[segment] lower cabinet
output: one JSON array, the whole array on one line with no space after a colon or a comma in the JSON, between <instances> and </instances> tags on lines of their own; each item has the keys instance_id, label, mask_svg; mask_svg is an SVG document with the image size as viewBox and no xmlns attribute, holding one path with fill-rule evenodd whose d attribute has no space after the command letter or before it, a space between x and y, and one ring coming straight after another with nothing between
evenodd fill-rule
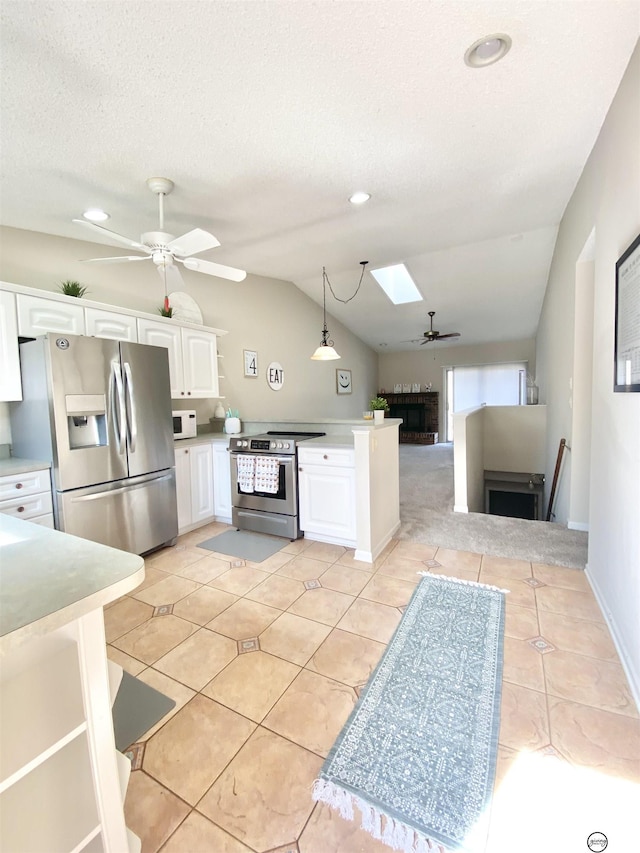
<instances>
[{"instance_id":1,"label":"lower cabinet","mask_svg":"<svg viewBox=\"0 0 640 853\"><path fill-rule=\"evenodd\" d=\"M54 527L50 473L48 469L44 469L25 473L0 476L0 512L28 521L40 524L50 528Z\"/></svg>"},{"instance_id":2,"label":"lower cabinet","mask_svg":"<svg viewBox=\"0 0 640 853\"><path fill-rule=\"evenodd\" d=\"M213 452L214 508L216 520L222 522L231 523L232 507L230 457L226 443L215 442L212 444Z\"/></svg>"},{"instance_id":3,"label":"lower cabinet","mask_svg":"<svg viewBox=\"0 0 640 853\"><path fill-rule=\"evenodd\" d=\"M140 841L125 825L123 805L131 767L130 761L115 750L111 710L119 676L108 668L102 607L44 636L36 636L4 656L0 677L0 700L2 707L0 722L0 850L7 851L65 851L77 853L133 853L140 850Z\"/></svg>"},{"instance_id":4,"label":"lower cabinet","mask_svg":"<svg viewBox=\"0 0 640 853\"><path fill-rule=\"evenodd\" d=\"M356 498L354 456L353 450L336 450L315 447L306 449L300 447L298 472L300 526L307 538L353 546L356 542Z\"/></svg>"},{"instance_id":5,"label":"lower cabinet","mask_svg":"<svg viewBox=\"0 0 640 853\"><path fill-rule=\"evenodd\" d=\"M213 520L214 516L213 455L211 442L201 444L189 445L188 447L175 449L176 465L176 484L179 534Z\"/></svg>"}]
</instances>

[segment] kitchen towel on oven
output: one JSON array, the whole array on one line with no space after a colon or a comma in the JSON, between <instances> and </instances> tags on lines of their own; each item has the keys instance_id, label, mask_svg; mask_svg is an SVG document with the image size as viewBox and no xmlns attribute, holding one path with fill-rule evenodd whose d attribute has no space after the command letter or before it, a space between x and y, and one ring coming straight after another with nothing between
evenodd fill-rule
<instances>
[{"instance_id":1,"label":"kitchen towel on oven","mask_svg":"<svg viewBox=\"0 0 640 853\"><path fill-rule=\"evenodd\" d=\"M279 487L279 471L280 463L276 458L263 456L257 456L255 464L255 491L270 494L277 494Z\"/></svg>"},{"instance_id":2,"label":"kitchen towel on oven","mask_svg":"<svg viewBox=\"0 0 640 853\"><path fill-rule=\"evenodd\" d=\"M237 468L237 480L240 491L246 493L253 493L255 480L256 458L254 455L248 455L238 454L235 456Z\"/></svg>"}]
</instances>

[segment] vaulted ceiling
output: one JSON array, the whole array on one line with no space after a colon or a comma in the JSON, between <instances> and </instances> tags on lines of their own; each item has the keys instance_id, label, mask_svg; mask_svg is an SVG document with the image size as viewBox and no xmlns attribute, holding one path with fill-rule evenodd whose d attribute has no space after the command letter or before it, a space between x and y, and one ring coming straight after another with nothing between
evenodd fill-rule
<instances>
[{"instance_id":1,"label":"vaulted ceiling","mask_svg":"<svg viewBox=\"0 0 640 853\"><path fill-rule=\"evenodd\" d=\"M436 329L462 332L456 345L534 337L558 225L606 114L640 33L640 3L615 0L550 0L459 2L452 0L258 1L72 2L2 2L2 71L1 224L94 242L99 240L70 221L91 205L110 212L107 228L133 238L157 227L157 201L144 184L148 176L167 176L177 185L166 201L166 229L176 235L197 227L213 232L222 244L201 257L292 282L321 304L323 265L337 295L346 300L356 288L362 259L372 267L405 262L425 300L394 308L367 272L358 296L345 306L328 294L327 310L367 343L387 351L416 348L408 341L428 328L427 310L436 310ZM486 68L468 68L462 57L473 41L494 33L508 33L513 45L503 60ZM369 203L355 208L347 199L357 189L372 194ZM93 244L85 256L127 254ZM150 288L158 278L149 263Z\"/></svg>"}]
</instances>

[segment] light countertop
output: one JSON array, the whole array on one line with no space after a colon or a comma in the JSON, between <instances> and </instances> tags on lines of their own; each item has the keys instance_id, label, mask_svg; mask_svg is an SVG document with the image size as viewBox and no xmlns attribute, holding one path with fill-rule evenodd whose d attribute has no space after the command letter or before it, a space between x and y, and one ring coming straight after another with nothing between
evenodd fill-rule
<instances>
[{"instance_id":1,"label":"light countertop","mask_svg":"<svg viewBox=\"0 0 640 853\"><path fill-rule=\"evenodd\" d=\"M144 561L142 557L8 516L0 513L0 655L4 655L31 637L44 634L111 602L138 586L144 580Z\"/></svg>"},{"instance_id":2,"label":"light countertop","mask_svg":"<svg viewBox=\"0 0 640 853\"><path fill-rule=\"evenodd\" d=\"M48 461L25 459L10 457L5 459L0 459L0 476L7 476L28 473L34 471L47 469L51 469L51 463Z\"/></svg>"}]
</instances>

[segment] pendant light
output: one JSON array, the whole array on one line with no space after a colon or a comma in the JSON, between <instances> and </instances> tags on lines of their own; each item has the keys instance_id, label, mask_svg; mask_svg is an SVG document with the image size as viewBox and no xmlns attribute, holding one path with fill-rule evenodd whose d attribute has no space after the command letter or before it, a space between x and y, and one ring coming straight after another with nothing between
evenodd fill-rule
<instances>
[{"instance_id":1,"label":"pendant light","mask_svg":"<svg viewBox=\"0 0 640 853\"><path fill-rule=\"evenodd\" d=\"M324 321L322 333L322 339L320 344L310 358L313 360L319 360L323 361L340 359L340 355L336 351L333 345L333 341L329 339L329 332L327 328L326 317L326 272L323 266L323 317Z\"/></svg>"}]
</instances>

